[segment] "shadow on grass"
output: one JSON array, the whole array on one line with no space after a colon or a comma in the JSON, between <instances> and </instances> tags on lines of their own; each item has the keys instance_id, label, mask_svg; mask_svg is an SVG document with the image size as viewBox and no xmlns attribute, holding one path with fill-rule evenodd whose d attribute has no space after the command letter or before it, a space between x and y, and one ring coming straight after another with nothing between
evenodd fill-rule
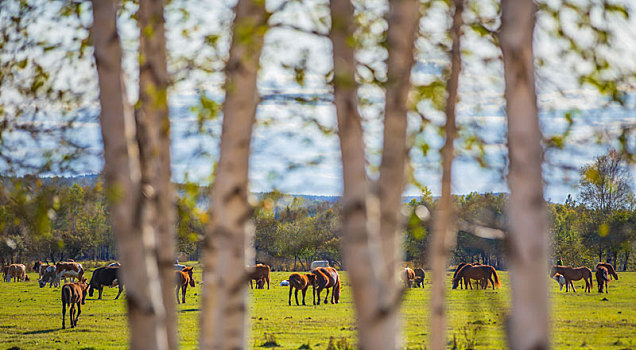
<instances>
[{"instance_id":1,"label":"shadow on grass","mask_svg":"<svg viewBox=\"0 0 636 350\"><path fill-rule=\"evenodd\" d=\"M57 328L53 329L49 329L33 331L25 332L21 334L27 335L40 334L45 334L57 331L58 331L62 328Z\"/></svg>"},{"instance_id":2,"label":"shadow on grass","mask_svg":"<svg viewBox=\"0 0 636 350\"><path fill-rule=\"evenodd\" d=\"M190 309L184 309L179 311L179 313L191 312L195 311L199 311L199 309L197 308L192 308Z\"/></svg>"}]
</instances>

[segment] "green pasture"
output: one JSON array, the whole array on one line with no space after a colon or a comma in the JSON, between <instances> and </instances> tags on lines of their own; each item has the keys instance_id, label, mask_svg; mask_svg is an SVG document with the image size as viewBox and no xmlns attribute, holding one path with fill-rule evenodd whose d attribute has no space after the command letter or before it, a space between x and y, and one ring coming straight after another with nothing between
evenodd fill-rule
<instances>
[{"instance_id":1,"label":"green pasture","mask_svg":"<svg viewBox=\"0 0 636 350\"><path fill-rule=\"evenodd\" d=\"M36 274L30 272L31 282L21 283L0 282L0 349L99 349L126 348L128 338L125 311L125 298L115 301L116 289L105 288L103 301L88 297L76 329L61 330L61 311L60 288L38 288ZM354 311L346 273L342 273L344 285L339 305L311 306L311 289L307 295L308 306L296 306L292 299L293 306L287 306L289 288L278 285L290 273L274 272L271 290L250 290L249 318L251 323L249 348L260 348L278 345L280 349L327 349L331 337L334 343L355 345ZM620 280L610 283L610 294L583 293L582 283L576 283L577 294L560 292L556 283L550 280L552 320L551 326L554 349L636 349L636 272L619 273ZM509 307L508 277L506 272L499 272L504 287L497 290L450 290L450 283L447 291L449 315L449 348L505 349L504 319ZM428 297L430 282L427 277L425 289L412 289L407 292L403 306L403 336L406 349L422 349L426 346L428 334ZM188 290L187 303L178 306L179 330L183 350L197 348L200 286L194 288ZM200 270L195 266L196 280L200 282Z\"/></svg>"}]
</instances>

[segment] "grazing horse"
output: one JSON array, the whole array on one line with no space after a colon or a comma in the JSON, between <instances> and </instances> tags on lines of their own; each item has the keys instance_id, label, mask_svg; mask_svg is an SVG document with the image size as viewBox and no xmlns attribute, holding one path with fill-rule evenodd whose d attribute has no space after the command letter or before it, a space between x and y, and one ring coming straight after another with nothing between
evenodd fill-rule
<instances>
[{"instance_id":1,"label":"grazing horse","mask_svg":"<svg viewBox=\"0 0 636 350\"><path fill-rule=\"evenodd\" d=\"M599 293L603 293L603 289L605 288L605 293L608 293L608 284L610 280L609 273L607 268L603 266L597 266L596 275L597 282L598 286L598 291Z\"/></svg>"},{"instance_id":2,"label":"grazing horse","mask_svg":"<svg viewBox=\"0 0 636 350\"><path fill-rule=\"evenodd\" d=\"M311 271L316 277L316 281L313 288L314 302L315 305L320 305L320 294L323 289L327 289L325 297L324 302L326 304L328 299L329 293L329 288L332 288L332 292L331 303L335 304L339 303L339 299L341 286L339 275L335 268L329 267L319 267ZM317 295L317 303L316 300L316 293Z\"/></svg>"},{"instance_id":3,"label":"grazing horse","mask_svg":"<svg viewBox=\"0 0 636 350\"><path fill-rule=\"evenodd\" d=\"M568 266L562 266L556 265L552 266L550 275L551 277L558 273L564 276L566 280L566 292L568 292L570 286L575 293L576 291L574 285L571 281L577 281L581 279L584 279L586 285L585 292L591 292L591 288L593 287L592 273L590 269L586 267L579 267L575 268Z\"/></svg>"},{"instance_id":4,"label":"grazing horse","mask_svg":"<svg viewBox=\"0 0 636 350\"><path fill-rule=\"evenodd\" d=\"M461 279L464 279L464 283L467 287L469 284L469 279L472 279L480 281L480 285L482 289L486 289L488 285L488 281L492 282L493 290L500 285L500 281L494 267L487 265L478 265L474 266L470 264L466 264L460 269L452 281L452 289L456 289Z\"/></svg>"},{"instance_id":5,"label":"grazing horse","mask_svg":"<svg viewBox=\"0 0 636 350\"><path fill-rule=\"evenodd\" d=\"M458 272L466 265L471 264L463 262L459 264L455 270L453 275L453 279L456 277ZM464 282L463 284L464 279L460 279L459 282L460 288L463 289L464 289ZM468 285L466 285L466 289L468 289ZM472 286L471 284L471 288L472 290ZM467 282L470 283L470 281Z\"/></svg>"},{"instance_id":6,"label":"grazing horse","mask_svg":"<svg viewBox=\"0 0 636 350\"><path fill-rule=\"evenodd\" d=\"M412 280L413 282L415 278L415 271L408 267L405 267L400 275L402 280L407 288L411 288L412 284Z\"/></svg>"},{"instance_id":7,"label":"grazing horse","mask_svg":"<svg viewBox=\"0 0 636 350\"><path fill-rule=\"evenodd\" d=\"M425 271L421 268L415 268L414 271L415 275L414 284L415 282L415 287L420 287L424 288Z\"/></svg>"},{"instance_id":8,"label":"grazing horse","mask_svg":"<svg viewBox=\"0 0 636 350\"><path fill-rule=\"evenodd\" d=\"M612 277L617 280L618 280L618 276L614 268L610 263L605 262L599 262L596 266L597 271L600 266L601 266L606 268L609 274L610 278Z\"/></svg>"},{"instance_id":9,"label":"grazing horse","mask_svg":"<svg viewBox=\"0 0 636 350\"><path fill-rule=\"evenodd\" d=\"M262 278L267 282L268 290L270 289L270 265L258 264L254 266L248 267L248 277L251 289L253 289L252 281L255 280L257 281Z\"/></svg>"},{"instance_id":10,"label":"grazing horse","mask_svg":"<svg viewBox=\"0 0 636 350\"><path fill-rule=\"evenodd\" d=\"M195 287L195 282L193 276L193 267L186 267L180 271L175 271L177 279L176 295L177 299L177 303L179 304L179 290L181 287L182 293L182 303L185 303L185 299L188 283L191 287Z\"/></svg>"},{"instance_id":11,"label":"grazing horse","mask_svg":"<svg viewBox=\"0 0 636 350\"><path fill-rule=\"evenodd\" d=\"M61 292L63 321L62 324L62 329L65 329L65 323L66 305L70 305L69 312L70 314L71 328L74 328L77 324L78 319L81 312L81 305L85 304L85 300L88 287L86 283L86 279L82 277L81 281L73 283L66 283L62 288ZM75 308L77 304L77 314L75 314Z\"/></svg>"},{"instance_id":12,"label":"grazing horse","mask_svg":"<svg viewBox=\"0 0 636 350\"><path fill-rule=\"evenodd\" d=\"M292 290L295 289L295 297L297 306L299 305L298 298L298 291L301 290L302 292L302 305L306 305L305 300L306 291L310 285L315 289L316 279L316 275L312 273L302 274L296 273L292 273L288 279L289 283L289 296L288 303L291 307L291 302ZM315 299L314 302L315 305Z\"/></svg>"},{"instance_id":13,"label":"grazing horse","mask_svg":"<svg viewBox=\"0 0 636 350\"><path fill-rule=\"evenodd\" d=\"M566 285L566 281L563 275L562 275L558 273L551 277L559 284L560 288L561 292L562 290L564 285Z\"/></svg>"}]
</instances>

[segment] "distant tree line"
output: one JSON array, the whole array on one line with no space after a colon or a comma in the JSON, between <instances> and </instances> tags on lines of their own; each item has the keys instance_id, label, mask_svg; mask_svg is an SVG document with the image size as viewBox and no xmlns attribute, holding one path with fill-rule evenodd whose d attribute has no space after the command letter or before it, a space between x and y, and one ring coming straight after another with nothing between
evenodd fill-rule
<instances>
[{"instance_id":1,"label":"distant tree line","mask_svg":"<svg viewBox=\"0 0 636 350\"><path fill-rule=\"evenodd\" d=\"M23 262L36 259L55 261L67 259L112 260L117 258L102 183L98 181L72 183L67 178L20 178L2 180L3 195L0 199L0 255L5 262L14 261ZM552 248L554 261L561 260L564 264L593 266L596 261L609 261L620 270L633 269L636 264L633 256L636 243L636 210L633 191L629 185L630 175L614 151L581 169L580 195L578 201L569 196L563 204L549 203L548 209L552 225ZM270 265L277 270L307 270L312 260L328 260L334 266L342 267L340 220L341 208L339 203L317 198L288 197L275 193L262 195L254 213L256 260ZM471 193L453 197L457 213L457 244L451 256L452 263L475 261L505 269L505 240L484 238L478 228L504 231L508 194ZM206 210L201 204L205 188L192 184L178 185L179 195L176 202L178 242L177 247L181 259L198 260L200 256L199 243L208 219ZM432 225L430 218L440 200L426 191L419 200L413 199L405 205L409 214L403 239L406 263L427 267L427 253Z\"/></svg>"}]
</instances>

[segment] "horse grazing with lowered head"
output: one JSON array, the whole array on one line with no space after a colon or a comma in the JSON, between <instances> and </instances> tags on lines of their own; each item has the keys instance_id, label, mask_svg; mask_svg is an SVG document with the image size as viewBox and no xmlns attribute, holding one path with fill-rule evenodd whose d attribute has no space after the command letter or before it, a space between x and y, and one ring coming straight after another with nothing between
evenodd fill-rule
<instances>
[{"instance_id":1,"label":"horse grazing with lowered head","mask_svg":"<svg viewBox=\"0 0 636 350\"><path fill-rule=\"evenodd\" d=\"M601 266L606 268L611 279L612 276L615 280L618 280L618 276L614 268L610 263L604 262L599 262L596 266L596 271Z\"/></svg>"},{"instance_id":2,"label":"horse grazing with lowered head","mask_svg":"<svg viewBox=\"0 0 636 350\"><path fill-rule=\"evenodd\" d=\"M270 265L258 264L257 265L248 267L248 277L251 289L253 288L252 280L258 281L260 279L264 279L267 283L268 289L270 289Z\"/></svg>"},{"instance_id":3,"label":"horse grazing with lowered head","mask_svg":"<svg viewBox=\"0 0 636 350\"><path fill-rule=\"evenodd\" d=\"M599 293L603 293L603 289L605 289L605 293L608 293L608 284L610 280L609 273L608 269L606 267L602 266L597 266L596 275L597 282L598 286L598 291Z\"/></svg>"},{"instance_id":4,"label":"horse grazing with lowered head","mask_svg":"<svg viewBox=\"0 0 636 350\"><path fill-rule=\"evenodd\" d=\"M292 290L296 289L295 290L295 297L297 306L299 306L298 295L298 291L301 290L302 292L302 305L306 305L305 300L306 291L310 285L315 289L316 281L316 275L312 273L302 274L296 273L292 273L288 279L289 283L289 296L288 303L291 307L291 302ZM315 305L315 299L314 302Z\"/></svg>"},{"instance_id":5,"label":"horse grazing with lowered head","mask_svg":"<svg viewBox=\"0 0 636 350\"><path fill-rule=\"evenodd\" d=\"M489 281L492 284L493 290L501 285L498 276L494 267L487 265L476 265L466 264L459 270L455 276L452 281L452 289L456 289L461 279L463 279L466 286L470 285L469 284L469 280L472 279L480 281L480 285L482 289L486 289ZM472 284L471 287L472 290Z\"/></svg>"},{"instance_id":6,"label":"horse grazing with lowered head","mask_svg":"<svg viewBox=\"0 0 636 350\"><path fill-rule=\"evenodd\" d=\"M414 281L415 287L419 287L424 288L425 271L421 268L415 268L414 270L415 276Z\"/></svg>"},{"instance_id":7,"label":"horse grazing with lowered head","mask_svg":"<svg viewBox=\"0 0 636 350\"><path fill-rule=\"evenodd\" d=\"M313 288L314 304L316 305L320 305L320 294L323 289L326 289L326 293L324 302L326 305L329 295L329 287L332 291L331 303L336 305L339 301L341 286L339 275L336 269L331 267L319 267L311 271L316 277L316 281ZM316 293L317 295L317 303L316 300Z\"/></svg>"},{"instance_id":8,"label":"horse grazing with lowered head","mask_svg":"<svg viewBox=\"0 0 636 350\"><path fill-rule=\"evenodd\" d=\"M175 271L176 275L176 281L177 285L176 290L177 303L180 304L179 297L179 288L182 292L182 303L186 303L185 298L187 290L188 285L195 288L195 282L193 276L193 267L189 266L184 268L184 269L179 271Z\"/></svg>"},{"instance_id":9,"label":"horse grazing with lowered head","mask_svg":"<svg viewBox=\"0 0 636 350\"><path fill-rule=\"evenodd\" d=\"M401 275L400 275L403 282L407 288L411 288L413 282L415 278L415 272L411 268L407 267L402 270Z\"/></svg>"},{"instance_id":10,"label":"horse grazing with lowered head","mask_svg":"<svg viewBox=\"0 0 636 350\"><path fill-rule=\"evenodd\" d=\"M564 276L566 283L566 292L568 292L570 286L575 293L576 291L574 285L572 281L577 281L581 279L584 279L586 285L585 288L585 292L591 292L591 288L593 287L592 273L590 269L586 267L579 267L575 268L568 266L562 266L556 265L552 266L550 275L551 277L558 273Z\"/></svg>"}]
</instances>

